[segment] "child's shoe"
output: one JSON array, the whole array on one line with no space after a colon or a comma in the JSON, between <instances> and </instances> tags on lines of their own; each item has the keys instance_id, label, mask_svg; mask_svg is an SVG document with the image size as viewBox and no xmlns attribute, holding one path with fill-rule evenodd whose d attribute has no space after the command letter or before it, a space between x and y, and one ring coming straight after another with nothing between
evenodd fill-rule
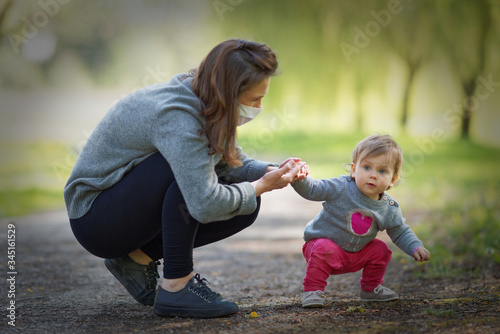
<instances>
[{"instance_id":1,"label":"child's shoe","mask_svg":"<svg viewBox=\"0 0 500 334\"><path fill-rule=\"evenodd\" d=\"M324 302L325 296L324 296L322 291L318 290L314 291L311 291L303 292L303 296L302 305L303 308L319 308L324 307Z\"/></svg>"},{"instance_id":2,"label":"child's shoe","mask_svg":"<svg viewBox=\"0 0 500 334\"><path fill-rule=\"evenodd\" d=\"M373 291L369 292L368 292L361 290L360 293L360 300L365 301L388 301L398 299L398 294L393 291L392 290L381 285L378 285Z\"/></svg>"}]
</instances>

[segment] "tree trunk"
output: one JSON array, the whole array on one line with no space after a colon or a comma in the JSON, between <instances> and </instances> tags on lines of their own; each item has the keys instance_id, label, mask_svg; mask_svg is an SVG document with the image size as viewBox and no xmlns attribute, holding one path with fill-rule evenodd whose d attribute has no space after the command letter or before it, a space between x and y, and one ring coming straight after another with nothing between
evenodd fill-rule
<instances>
[{"instance_id":1,"label":"tree trunk","mask_svg":"<svg viewBox=\"0 0 500 334\"><path fill-rule=\"evenodd\" d=\"M419 62L414 63L408 63L409 73L405 87L401 111L401 127L403 132L405 133L408 119L409 99L411 93L411 89L413 85L416 72L419 67Z\"/></svg>"},{"instance_id":2,"label":"tree trunk","mask_svg":"<svg viewBox=\"0 0 500 334\"><path fill-rule=\"evenodd\" d=\"M14 0L9 0L11 1L7 1L2 9L0 9L0 41L6 34L6 32L4 30L4 25L7 20L8 15L14 3Z\"/></svg>"},{"instance_id":3,"label":"tree trunk","mask_svg":"<svg viewBox=\"0 0 500 334\"><path fill-rule=\"evenodd\" d=\"M470 127L472 115L475 110L474 99L474 95L476 87L476 82L475 77L467 82L463 82L463 87L466 97L464 102L462 118L461 129L461 138L466 139L470 139Z\"/></svg>"},{"instance_id":4,"label":"tree trunk","mask_svg":"<svg viewBox=\"0 0 500 334\"><path fill-rule=\"evenodd\" d=\"M364 125L364 117L363 102L364 92L366 91L367 83L365 78L362 73L357 72L358 75L356 76L354 86L354 94L355 94L354 98L356 118L355 120L356 124L355 124L357 132L362 132Z\"/></svg>"},{"instance_id":5,"label":"tree trunk","mask_svg":"<svg viewBox=\"0 0 500 334\"><path fill-rule=\"evenodd\" d=\"M363 128L363 110L361 94L362 93L358 92L356 93L355 102L356 124L356 128L357 132L362 132Z\"/></svg>"}]
</instances>

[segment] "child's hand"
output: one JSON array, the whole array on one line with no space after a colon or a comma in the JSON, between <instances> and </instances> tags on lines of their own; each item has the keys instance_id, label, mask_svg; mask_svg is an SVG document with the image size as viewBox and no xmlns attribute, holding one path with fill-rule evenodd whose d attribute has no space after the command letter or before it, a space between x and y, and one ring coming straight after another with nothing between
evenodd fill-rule
<instances>
[{"instance_id":1,"label":"child's hand","mask_svg":"<svg viewBox=\"0 0 500 334\"><path fill-rule=\"evenodd\" d=\"M415 260L416 261L422 262L427 261L430 259L430 253L426 248L422 247L418 247L413 253Z\"/></svg>"},{"instance_id":2,"label":"child's hand","mask_svg":"<svg viewBox=\"0 0 500 334\"><path fill-rule=\"evenodd\" d=\"M280 168L284 167L288 162L292 161L297 163L301 161L301 159L296 157L291 157L287 159L280 164L279 167Z\"/></svg>"},{"instance_id":3,"label":"child's hand","mask_svg":"<svg viewBox=\"0 0 500 334\"><path fill-rule=\"evenodd\" d=\"M309 169L308 165L304 165L299 171L296 176L293 180L292 183L298 180L299 181L303 180L308 174L309 173Z\"/></svg>"}]
</instances>

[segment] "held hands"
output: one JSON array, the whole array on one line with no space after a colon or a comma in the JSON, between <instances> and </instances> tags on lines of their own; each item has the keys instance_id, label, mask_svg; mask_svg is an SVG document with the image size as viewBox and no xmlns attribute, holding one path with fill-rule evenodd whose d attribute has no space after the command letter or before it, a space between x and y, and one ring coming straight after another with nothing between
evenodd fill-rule
<instances>
[{"instance_id":1,"label":"held hands","mask_svg":"<svg viewBox=\"0 0 500 334\"><path fill-rule=\"evenodd\" d=\"M427 261L430 259L430 253L426 248L422 247L418 247L413 253L415 260L416 261L422 262Z\"/></svg>"},{"instance_id":2,"label":"held hands","mask_svg":"<svg viewBox=\"0 0 500 334\"><path fill-rule=\"evenodd\" d=\"M266 174L261 178L253 182L252 183L256 191L256 195L259 196L265 192L271 191L275 189L279 189L283 188L300 177L297 175L305 165L305 162L301 162L299 158L289 158L282 163L278 168L274 167L275 168L269 167L267 170ZM302 178L306 177L304 175Z\"/></svg>"},{"instance_id":3,"label":"held hands","mask_svg":"<svg viewBox=\"0 0 500 334\"><path fill-rule=\"evenodd\" d=\"M298 180L299 181L303 180L309 173L309 166L306 164L301 168L292 182L292 183Z\"/></svg>"},{"instance_id":4,"label":"held hands","mask_svg":"<svg viewBox=\"0 0 500 334\"><path fill-rule=\"evenodd\" d=\"M291 182L292 183L298 180L299 181L305 178L309 173L309 166L304 163L304 164ZM301 159L299 158L288 158L288 159L284 161L280 164L279 168L281 168L291 161L296 163L301 161Z\"/></svg>"}]
</instances>

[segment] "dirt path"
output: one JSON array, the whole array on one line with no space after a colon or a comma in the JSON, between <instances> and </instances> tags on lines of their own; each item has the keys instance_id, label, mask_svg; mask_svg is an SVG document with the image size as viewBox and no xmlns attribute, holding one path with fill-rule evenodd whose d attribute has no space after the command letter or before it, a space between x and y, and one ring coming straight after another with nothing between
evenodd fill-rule
<instances>
[{"instance_id":1,"label":"dirt path","mask_svg":"<svg viewBox=\"0 0 500 334\"><path fill-rule=\"evenodd\" d=\"M107 271L101 260L90 255L79 246L72 235L64 213L52 213L0 221L1 261L6 264L8 223L14 223L16 233L16 270L14 287L6 281L9 271L4 268L1 287L2 313L0 332L43 333L241 333L300 333L304 332L373 333L409 333L413 332L438 333L500 333L500 280L494 278L492 273L485 273L479 278L468 280L459 277L434 281L416 279L410 273L417 265L409 261L405 264L394 261L389 265L385 284L400 294L401 300L385 303L362 303L357 299L359 273L330 278L326 291L327 303L326 308L307 310L300 307L301 283L305 267L301 253L303 225L320 210L320 204L302 200L291 191L285 190L264 195L261 214L254 226L230 239L196 250L195 270L208 279L214 289L220 292L228 299L239 303L240 311L237 315L216 319L167 319L156 316L151 308L137 304ZM8 324L11 311L7 310L10 301L15 301L15 327ZM5 298L13 287L16 297ZM254 311L259 317L247 317Z\"/></svg>"}]
</instances>

